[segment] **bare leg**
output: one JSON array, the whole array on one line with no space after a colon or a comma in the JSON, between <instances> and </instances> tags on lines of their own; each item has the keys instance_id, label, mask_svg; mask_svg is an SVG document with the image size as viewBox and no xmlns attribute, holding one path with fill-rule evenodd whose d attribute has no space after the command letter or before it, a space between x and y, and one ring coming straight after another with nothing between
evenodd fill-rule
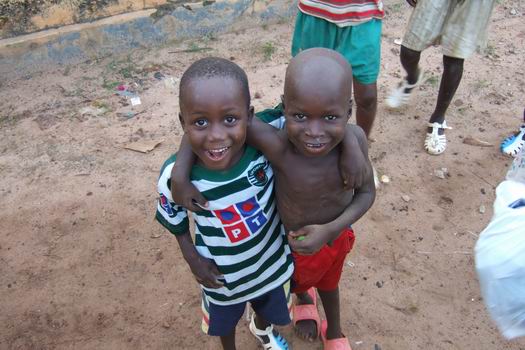
<instances>
[{"instance_id":1,"label":"bare leg","mask_svg":"<svg viewBox=\"0 0 525 350\"><path fill-rule=\"evenodd\" d=\"M232 331L229 335L220 337L221 343L224 350L236 350L235 343L235 329L234 327Z\"/></svg>"},{"instance_id":2,"label":"bare leg","mask_svg":"<svg viewBox=\"0 0 525 350\"><path fill-rule=\"evenodd\" d=\"M376 116L377 106L377 83L367 84L361 84L355 79L353 79L354 89L354 94L357 107L356 114L356 122L364 131L368 139Z\"/></svg>"},{"instance_id":3,"label":"bare leg","mask_svg":"<svg viewBox=\"0 0 525 350\"><path fill-rule=\"evenodd\" d=\"M271 325L271 324L262 317L256 313L255 312L255 317L254 319L256 327L260 330L264 330Z\"/></svg>"},{"instance_id":4,"label":"bare leg","mask_svg":"<svg viewBox=\"0 0 525 350\"><path fill-rule=\"evenodd\" d=\"M318 292L323 304L323 306L327 320L327 328L326 339L335 339L343 337L341 329L340 320L340 310L339 291L338 286L336 289L329 291L324 291L318 290Z\"/></svg>"},{"instance_id":5,"label":"bare leg","mask_svg":"<svg viewBox=\"0 0 525 350\"><path fill-rule=\"evenodd\" d=\"M463 67L464 59L450 57L448 56L443 56L444 69L441 80L440 85L436 107L430 119L431 123L435 122L442 123L445 119L445 114L456 92L461 80L463 72Z\"/></svg>"},{"instance_id":6,"label":"bare leg","mask_svg":"<svg viewBox=\"0 0 525 350\"><path fill-rule=\"evenodd\" d=\"M406 46L401 46L400 59L402 65L407 74L407 81L409 84L413 84L417 82L419 74L419 64L421 52L410 49L405 47Z\"/></svg>"},{"instance_id":7,"label":"bare leg","mask_svg":"<svg viewBox=\"0 0 525 350\"><path fill-rule=\"evenodd\" d=\"M301 339L309 341L314 341L317 337L318 332L316 322L312 320L302 320L297 322L294 328L296 333ZM313 305L314 302L308 293L304 292L304 293L296 293L297 300L296 301L296 305Z\"/></svg>"}]
</instances>

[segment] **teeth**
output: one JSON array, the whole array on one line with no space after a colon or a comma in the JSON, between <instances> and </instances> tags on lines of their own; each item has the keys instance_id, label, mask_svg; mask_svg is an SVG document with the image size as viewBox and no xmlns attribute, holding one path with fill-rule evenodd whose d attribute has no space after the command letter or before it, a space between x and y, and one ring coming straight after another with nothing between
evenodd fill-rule
<instances>
[{"instance_id":1,"label":"teeth","mask_svg":"<svg viewBox=\"0 0 525 350\"><path fill-rule=\"evenodd\" d=\"M320 144L322 143L316 144L306 143L307 147L315 148L319 148L323 146L325 144Z\"/></svg>"},{"instance_id":2,"label":"teeth","mask_svg":"<svg viewBox=\"0 0 525 350\"><path fill-rule=\"evenodd\" d=\"M208 150L212 153L221 153L227 150L230 147L223 147L223 148Z\"/></svg>"}]
</instances>

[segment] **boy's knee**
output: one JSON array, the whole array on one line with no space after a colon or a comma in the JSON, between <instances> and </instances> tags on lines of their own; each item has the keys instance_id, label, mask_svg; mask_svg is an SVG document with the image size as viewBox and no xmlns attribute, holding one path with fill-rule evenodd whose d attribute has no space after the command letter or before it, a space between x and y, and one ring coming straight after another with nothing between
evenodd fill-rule
<instances>
[{"instance_id":1,"label":"boy's knee","mask_svg":"<svg viewBox=\"0 0 525 350\"><path fill-rule=\"evenodd\" d=\"M363 108L367 109L373 107L377 104L377 90L372 84L368 86L364 86L360 89L356 89L355 93L355 97L356 105Z\"/></svg>"},{"instance_id":2,"label":"boy's knee","mask_svg":"<svg viewBox=\"0 0 525 350\"><path fill-rule=\"evenodd\" d=\"M400 56L402 60L412 61L413 60L419 60L421 53L420 51L413 50L405 46L401 45Z\"/></svg>"},{"instance_id":3,"label":"boy's knee","mask_svg":"<svg viewBox=\"0 0 525 350\"><path fill-rule=\"evenodd\" d=\"M462 68L464 63L464 59L462 58L457 58L449 56L444 55L443 58L443 62L445 67L456 68Z\"/></svg>"}]
</instances>

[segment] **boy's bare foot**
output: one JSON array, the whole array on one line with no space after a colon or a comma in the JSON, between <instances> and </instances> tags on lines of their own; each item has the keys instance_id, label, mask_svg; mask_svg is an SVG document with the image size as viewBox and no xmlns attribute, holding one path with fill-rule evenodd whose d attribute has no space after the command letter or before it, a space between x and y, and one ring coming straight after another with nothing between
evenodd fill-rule
<instances>
[{"instance_id":1,"label":"boy's bare foot","mask_svg":"<svg viewBox=\"0 0 525 350\"><path fill-rule=\"evenodd\" d=\"M300 338L311 342L317 339L320 329L319 330L320 322L316 300L315 290L313 288L308 292L295 295L297 296L294 307L294 326L295 332Z\"/></svg>"}]
</instances>

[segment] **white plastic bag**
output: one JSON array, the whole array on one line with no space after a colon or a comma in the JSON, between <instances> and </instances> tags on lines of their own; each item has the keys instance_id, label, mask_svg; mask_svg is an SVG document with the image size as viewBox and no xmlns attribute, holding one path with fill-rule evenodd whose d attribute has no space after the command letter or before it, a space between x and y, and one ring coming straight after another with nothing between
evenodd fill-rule
<instances>
[{"instance_id":1,"label":"white plastic bag","mask_svg":"<svg viewBox=\"0 0 525 350\"><path fill-rule=\"evenodd\" d=\"M511 180L523 183L525 184L525 147L523 147L519 153L515 157L506 177L507 180Z\"/></svg>"},{"instance_id":2,"label":"white plastic bag","mask_svg":"<svg viewBox=\"0 0 525 350\"><path fill-rule=\"evenodd\" d=\"M524 152L522 152L520 160L515 160L506 180L499 185L496 190L496 199L494 203L494 216L489 224L480 235L475 248L476 268L480 283L482 295L489 312L502 334L508 339L525 336L525 179Z\"/></svg>"}]
</instances>

